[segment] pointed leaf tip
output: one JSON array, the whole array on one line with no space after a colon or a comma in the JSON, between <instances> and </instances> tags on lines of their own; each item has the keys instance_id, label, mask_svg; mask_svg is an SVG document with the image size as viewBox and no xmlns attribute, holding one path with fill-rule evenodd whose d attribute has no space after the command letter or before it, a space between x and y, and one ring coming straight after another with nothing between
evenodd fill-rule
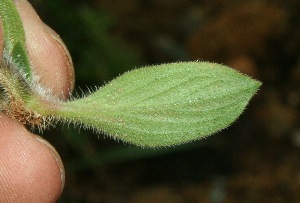
<instances>
[{"instance_id":1,"label":"pointed leaf tip","mask_svg":"<svg viewBox=\"0 0 300 203\"><path fill-rule=\"evenodd\" d=\"M165 64L137 69L129 72L115 79L94 93L84 98L77 100L68 102L56 113L60 117L93 128L110 135L118 139L141 146L148 146L153 147L174 145L188 142L199 139L219 131L225 128L235 121L245 108L249 101L260 87L261 83L246 76L232 69L222 65L204 62L181 62L179 63Z\"/></svg>"}]
</instances>

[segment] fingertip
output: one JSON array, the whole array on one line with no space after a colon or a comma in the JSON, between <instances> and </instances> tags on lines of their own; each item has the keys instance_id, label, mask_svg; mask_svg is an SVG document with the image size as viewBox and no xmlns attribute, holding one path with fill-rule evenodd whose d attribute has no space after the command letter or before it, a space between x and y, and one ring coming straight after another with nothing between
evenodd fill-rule
<instances>
[{"instance_id":1,"label":"fingertip","mask_svg":"<svg viewBox=\"0 0 300 203\"><path fill-rule=\"evenodd\" d=\"M60 197L63 187L64 179L62 163L60 167L59 165L60 159L58 155L54 153L52 149L38 138L26 130L23 125L1 114L0 117L0 161L0 193L1 199L5 202L54 202Z\"/></svg>"},{"instance_id":2,"label":"fingertip","mask_svg":"<svg viewBox=\"0 0 300 203\"><path fill-rule=\"evenodd\" d=\"M60 56L63 57L63 58L64 66L65 68L61 70L64 71L64 75L67 77L66 80L65 90L62 92L67 92L65 93L69 94L64 96L68 98L70 92L74 89L75 83L75 75L73 63L72 58L65 44L58 34L51 28L47 25L48 24L43 23L43 26L45 30L57 43L55 43L56 47L56 49L60 51Z\"/></svg>"},{"instance_id":3,"label":"fingertip","mask_svg":"<svg viewBox=\"0 0 300 203\"><path fill-rule=\"evenodd\" d=\"M65 175L64 166L62 161L57 151L56 150L48 141L37 135L33 135L37 141L38 141L45 145L51 152L59 168L60 174L61 183L61 187L63 190L65 183Z\"/></svg>"},{"instance_id":4,"label":"fingertip","mask_svg":"<svg viewBox=\"0 0 300 203\"><path fill-rule=\"evenodd\" d=\"M26 37L26 44L31 62L33 72L38 78L38 82L43 86L50 90L54 96L56 96L62 99L68 98L74 86L74 72L73 67L72 60L65 46L62 41L57 34L53 34L54 32L46 26L41 20L37 14L34 9L27 1L23 0L15 0L14 2L20 14L24 28Z\"/></svg>"}]
</instances>

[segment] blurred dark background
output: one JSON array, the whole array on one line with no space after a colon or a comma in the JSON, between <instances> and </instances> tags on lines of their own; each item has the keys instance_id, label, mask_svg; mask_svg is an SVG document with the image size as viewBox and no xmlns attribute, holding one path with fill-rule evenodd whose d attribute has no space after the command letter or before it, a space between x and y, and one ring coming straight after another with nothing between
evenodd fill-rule
<instances>
[{"instance_id":1,"label":"blurred dark background","mask_svg":"<svg viewBox=\"0 0 300 203\"><path fill-rule=\"evenodd\" d=\"M73 59L76 73L76 94L80 95L90 87L101 85L124 72L140 66L167 62L199 60L223 63L262 81L263 86L240 118L228 129L202 140L176 147L157 149L144 149L114 141L106 136L96 135L91 131L75 129L71 126L59 126L44 133L44 137L52 143L60 154L65 165L66 175L66 185L60 202L138 203L151 202L155 203L208 202L218 203L241 202L300 202L300 196L300 0L255 1L243 0L85 0L30 0L43 20L51 27L59 33L69 49Z\"/></svg>"}]
</instances>

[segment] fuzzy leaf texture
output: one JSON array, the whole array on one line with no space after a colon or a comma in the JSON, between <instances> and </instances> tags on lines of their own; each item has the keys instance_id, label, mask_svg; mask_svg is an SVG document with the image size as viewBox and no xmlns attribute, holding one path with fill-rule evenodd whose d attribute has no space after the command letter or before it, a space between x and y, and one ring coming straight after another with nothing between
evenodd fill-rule
<instances>
[{"instance_id":1,"label":"fuzzy leaf texture","mask_svg":"<svg viewBox=\"0 0 300 203\"><path fill-rule=\"evenodd\" d=\"M57 110L56 114L63 119L70 120L75 123L84 125L110 135L114 138L118 139L141 146L146 146L153 147L174 145L188 142L199 139L212 134L225 128L235 121L245 108L251 98L257 91L261 83L246 76L228 67L218 64L202 62L182 62L180 63L166 64L138 69L129 72L115 79L94 93L84 98L64 103L62 107Z\"/></svg>"},{"instance_id":2,"label":"fuzzy leaf texture","mask_svg":"<svg viewBox=\"0 0 300 203\"><path fill-rule=\"evenodd\" d=\"M27 80L31 81L31 73L30 64L28 56L26 47L25 34L22 22L18 12L12 0L0 0L0 16L2 23L3 27L4 39L4 47L3 56L5 60L13 65L13 67L17 69Z\"/></svg>"}]
</instances>

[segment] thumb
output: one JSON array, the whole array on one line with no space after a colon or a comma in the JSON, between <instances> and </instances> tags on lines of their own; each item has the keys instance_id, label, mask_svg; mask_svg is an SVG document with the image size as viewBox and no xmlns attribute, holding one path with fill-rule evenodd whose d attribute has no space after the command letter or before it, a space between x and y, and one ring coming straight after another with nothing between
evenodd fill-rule
<instances>
[{"instance_id":1,"label":"thumb","mask_svg":"<svg viewBox=\"0 0 300 203\"><path fill-rule=\"evenodd\" d=\"M30 133L18 122L0 114L0 192L1 202L55 202L61 194L64 183L64 171L61 159L52 146L41 138Z\"/></svg>"}]
</instances>

